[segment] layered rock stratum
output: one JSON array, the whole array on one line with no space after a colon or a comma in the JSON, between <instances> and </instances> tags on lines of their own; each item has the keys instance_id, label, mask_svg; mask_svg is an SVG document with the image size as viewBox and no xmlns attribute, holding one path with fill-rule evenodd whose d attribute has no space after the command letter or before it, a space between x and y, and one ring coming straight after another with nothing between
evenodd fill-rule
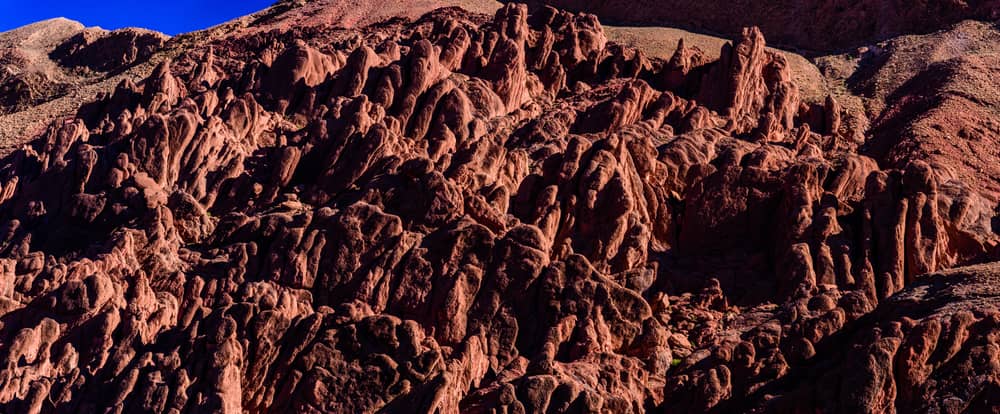
<instances>
[{"instance_id":1,"label":"layered rock stratum","mask_svg":"<svg viewBox=\"0 0 1000 414\"><path fill-rule=\"evenodd\" d=\"M212 29L171 38L136 29L106 32L59 20L12 33L7 51L33 50L16 68L56 68L90 78L62 96L36 95L9 108L8 125L20 126L26 110L47 123L37 134L25 126L0 164L0 409L16 413L315 413L990 412L1000 410L1000 316L996 152L1000 135L996 23L969 20L940 30L917 19L897 27L926 29L850 52L832 50L812 59L768 47L759 27L741 28L731 41L669 29L606 27L592 14L483 1L319 1L287 2Z\"/></svg>"}]
</instances>

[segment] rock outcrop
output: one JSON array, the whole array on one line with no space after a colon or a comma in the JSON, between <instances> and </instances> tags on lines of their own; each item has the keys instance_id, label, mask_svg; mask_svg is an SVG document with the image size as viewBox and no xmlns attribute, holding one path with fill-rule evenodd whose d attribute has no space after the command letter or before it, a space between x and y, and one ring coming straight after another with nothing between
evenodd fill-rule
<instances>
[{"instance_id":1,"label":"rock outcrop","mask_svg":"<svg viewBox=\"0 0 1000 414\"><path fill-rule=\"evenodd\" d=\"M109 31L98 28L86 28L81 23L62 18L55 18L0 33L0 156L6 156L28 139L42 132L53 119L71 116L80 105L94 98L95 93L103 93L106 86L113 86L117 79L137 79L147 76L154 65L150 64L148 69L137 69L166 47L168 36L156 32L139 29L125 29Z\"/></svg>"},{"instance_id":2,"label":"rock outcrop","mask_svg":"<svg viewBox=\"0 0 1000 414\"><path fill-rule=\"evenodd\" d=\"M799 1L787 0L764 3L748 0L730 1L678 0L661 1L647 0L533 0L528 3L535 7L549 5L573 11L588 11L609 22L678 27L733 36L738 35L742 26L757 25L779 44L812 51L833 51L867 45L905 34L929 33L966 19L994 21L1000 18L1000 2L993 0L971 0L967 1L933 0L917 3L889 1L846 1L824 0Z\"/></svg>"},{"instance_id":3,"label":"rock outcrop","mask_svg":"<svg viewBox=\"0 0 1000 414\"><path fill-rule=\"evenodd\" d=\"M116 71L147 59L162 48L169 37L157 32L133 28L110 31L96 30L85 30L72 37L60 45L51 52L51 57L62 65L69 67L86 67L94 71L103 72L109 72Z\"/></svg>"},{"instance_id":4,"label":"rock outcrop","mask_svg":"<svg viewBox=\"0 0 1000 414\"><path fill-rule=\"evenodd\" d=\"M544 412L751 411L771 408L890 411L948 406L952 394L971 404L986 404L997 359L989 341L996 333L987 314L928 316L920 299L970 309L990 288L954 288L954 297L923 291L953 279L920 275L995 258L994 203L918 156L892 166L866 155L839 132L840 106L832 96L824 105L803 105L783 57L766 49L762 31L749 27L715 59L681 45L667 62L609 40L595 16L508 4L491 17L450 8L348 31L319 26L248 31L212 39L161 63L143 81L124 80L0 162L0 411L35 413L70 412ZM864 368L814 374L813 364L842 357L828 345L865 329L875 333L850 340L865 352ZM809 374L846 387L841 396L788 382ZM932 362L937 348L968 363L943 369ZM976 384L956 390L961 375L978 375ZM897 331L872 330L871 317ZM939 347L924 342L947 333ZM85 46L68 56L89 56ZM284 2L274 10L297 10Z\"/></svg>"},{"instance_id":5,"label":"rock outcrop","mask_svg":"<svg viewBox=\"0 0 1000 414\"><path fill-rule=\"evenodd\" d=\"M52 97L65 92L72 83L57 70L57 65L47 57L48 52L84 29L83 24L65 19L53 19L39 22L0 34L0 115L24 110L44 102Z\"/></svg>"},{"instance_id":6,"label":"rock outcrop","mask_svg":"<svg viewBox=\"0 0 1000 414\"><path fill-rule=\"evenodd\" d=\"M783 395L758 406L755 410L789 412L854 412L863 411L886 412L990 412L998 406L995 377L1000 373L994 340L998 319L997 265L987 264L926 275L883 304L864 320L848 328L844 334L824 345L811 364L792 372L768 392L784 389Z\"/></svg>"}]
</instances>

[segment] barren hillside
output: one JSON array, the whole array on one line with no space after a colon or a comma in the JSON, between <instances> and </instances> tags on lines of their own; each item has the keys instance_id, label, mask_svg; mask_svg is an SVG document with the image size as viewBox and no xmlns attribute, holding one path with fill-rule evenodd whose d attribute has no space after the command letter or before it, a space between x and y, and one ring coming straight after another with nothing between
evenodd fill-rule
<instances>
[{"instance_id":1,"label":"barren hillside","mask_svg":"<svg viewBox=\"0 0 1000 414\"><path fill-rule=\"evenodd\" d=\"M996 412L1000 387L997 204L1000 199L1000 64L993 2L969 2L935 20L916 12L871 17L867 10L899 10L895 2L849 4L864 31L818 41L812 27L775 27L777 20L732 19L720 37L663 26L605 26L598 15L491 1L417 1L318 0L286 2L215 27L171 38L140 29L106 31L59 19L0 34L2 63L0 133L7 150L0 166L0 412L25 413L307 413ZM769 27L779 39L815 44L808 56L768 46ZM615 2L565 3L604 15ZM859 39L867 46L846 51L827 47ZM652 22L637 9L612 9ZM926 1L914 10L945 7ZM781 11L805 19L801 8Z\"/></svg>"}]
</instances>

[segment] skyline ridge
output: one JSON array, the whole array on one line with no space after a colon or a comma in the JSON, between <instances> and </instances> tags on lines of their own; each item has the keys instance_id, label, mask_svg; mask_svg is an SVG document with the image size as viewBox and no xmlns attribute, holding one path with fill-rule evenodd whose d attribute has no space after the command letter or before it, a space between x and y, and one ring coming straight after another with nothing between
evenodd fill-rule
<instances>
[{"instance_id":1,"label":"skyline ridge","mask_svg":"<svg viewBox=\"0 0 1000 414\"><path fill-rule=\"evenodd\" d=\"M34 2L28 5L10 0L0 0L0 8L9 11L0 16L0 32L5 32L43 21L61 18L78 22L87 27L98 27L108 30L113 30L132 27L153 30L172 36L208 28L269 7L275 2L268 0L226 1L186 0L167 2L149 2L143 3L118 0L102 2L98 4L66 1L44 1Z\"/></svg>"}]
</instances>

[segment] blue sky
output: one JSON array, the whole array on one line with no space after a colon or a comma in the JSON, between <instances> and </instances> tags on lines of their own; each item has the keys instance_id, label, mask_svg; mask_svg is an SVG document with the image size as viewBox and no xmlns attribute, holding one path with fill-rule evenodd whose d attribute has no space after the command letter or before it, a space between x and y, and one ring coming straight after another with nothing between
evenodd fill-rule
<instances>
[{"instance_id":1,"label":"blue sky","mask_svg":"<svg viewBox=\"0 0 1000 414\"><path fill-rule=\"evenodd\" d=\"M8 30L41 20L57 17L64 17L79 21L87 26L99 26L106 29L115 29L125 27L143 27L163 32L172 35L203 29L270 6L276 0L78 0L74 1L58 0L0 0L0 31Z\"/></svg>"}]
</instances>

